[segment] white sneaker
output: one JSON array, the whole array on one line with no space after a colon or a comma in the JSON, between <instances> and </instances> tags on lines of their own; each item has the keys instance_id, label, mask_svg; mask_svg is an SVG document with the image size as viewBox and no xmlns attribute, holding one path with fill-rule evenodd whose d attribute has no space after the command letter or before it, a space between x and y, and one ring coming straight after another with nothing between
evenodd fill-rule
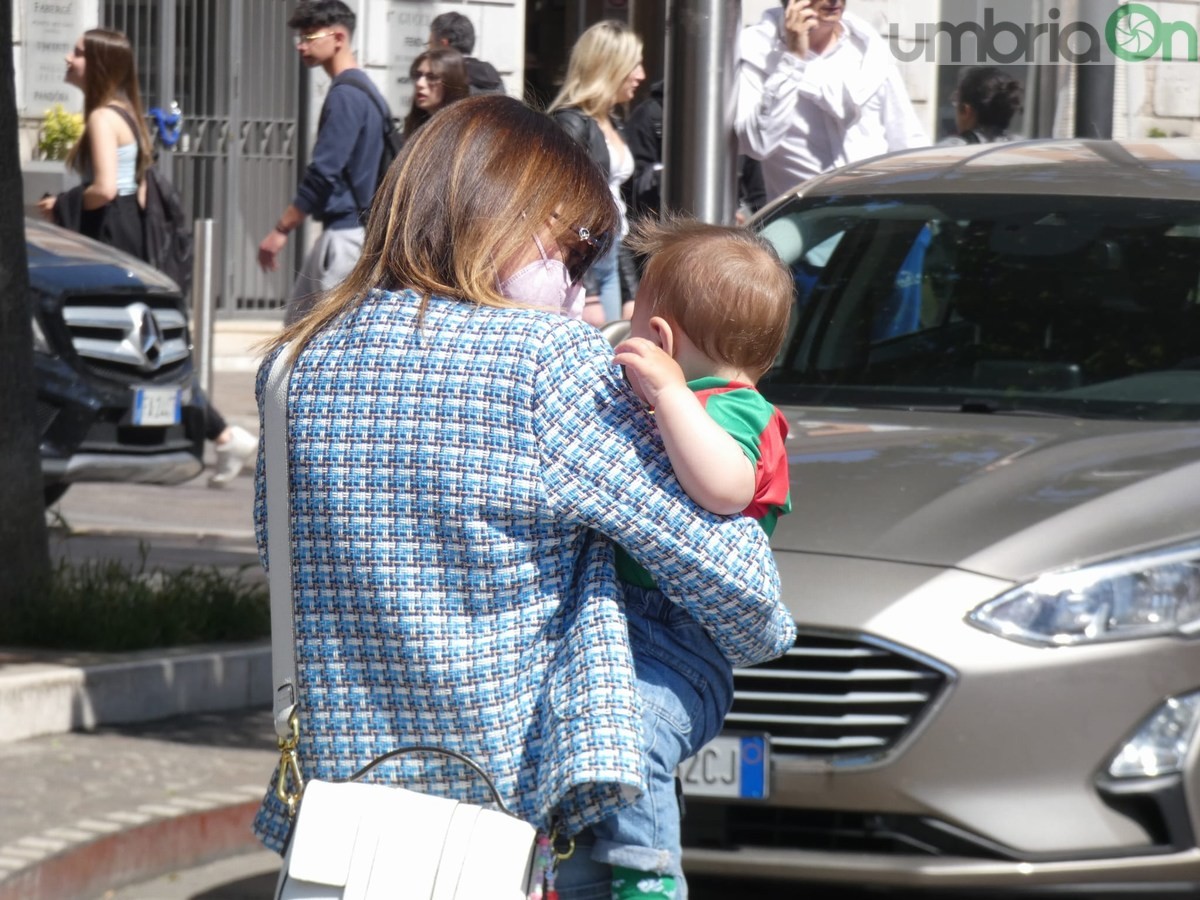
<instances>
[{"instance_id":1,"label":"white sneaker","mask_svg":"<svg viewBox=\"0 0 1200 900\"><path fill-rule=\"evenodd\" d=\"M230 426L231 437L223 443L215 445L217 458L214 474L210 478L208 484L209 488L223 488L255 457L258 445L258 439L240 426Z\"/></svg>"}]
</instances>

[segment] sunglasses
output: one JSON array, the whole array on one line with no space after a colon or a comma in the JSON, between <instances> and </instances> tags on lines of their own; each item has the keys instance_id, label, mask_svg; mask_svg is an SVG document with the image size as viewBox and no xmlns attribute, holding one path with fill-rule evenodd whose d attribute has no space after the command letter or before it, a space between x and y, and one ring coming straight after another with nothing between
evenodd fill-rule
<instances>
[{"instance_id":1,"label":"sunglasses","mask_svg":"<svg viewBox=\"0 0 1200 900\"><path fill-rule=\"evenodd\" d=\"M565 252L564 259L572 284L581 281L589 269L610 251L613 241L612 232L595 235L586 227L569 227L563 243Z\"/></svg>"},{"instance_id":2,"label":"sunglasses","mask_svg":"<svg viewBox=\"0 0 1200 900\"><path fill-rule=\"evenodd\" d=\"M299 34L295 36L294 41L297 46L307 45L325 37L335 35L334 31L327 30L327 31L304 34Z\"/></svg>"}]
</instances>

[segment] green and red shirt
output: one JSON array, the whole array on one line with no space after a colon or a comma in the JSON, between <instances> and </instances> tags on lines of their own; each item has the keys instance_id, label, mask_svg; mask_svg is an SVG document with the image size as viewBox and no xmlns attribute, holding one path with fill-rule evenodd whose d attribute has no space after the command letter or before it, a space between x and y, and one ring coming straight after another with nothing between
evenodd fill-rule
<instances>
[{"instance_id":1,"label":"green and red shirt","mask_svg":"<svg viewBox=\"0 0 1200 900\"><path fill-rule=\"evenodd\" d=\"M779 517L791 511L788 467L785 442L788 432L787 422L783 415L751 385L710 376L688 382L688 386L696 395L711 418L737 441L748 458L755 466L755 492L749 504L742 513L756 519L768 535L772 534ZM617 574L623 582L648 588L656 587L651 576L621 548L617 547Z\"/></svg>"}]
</instances>

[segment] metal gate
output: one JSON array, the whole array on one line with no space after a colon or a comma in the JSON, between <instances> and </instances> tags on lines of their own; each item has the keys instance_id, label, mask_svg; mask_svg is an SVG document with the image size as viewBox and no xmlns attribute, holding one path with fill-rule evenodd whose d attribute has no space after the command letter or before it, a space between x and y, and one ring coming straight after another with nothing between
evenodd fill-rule
<instances>
[{"instance_id":1,"label":"metal gate","mask_svg":"<svg viewBox=\"0 0 1200 900\"><path fill-rule=\"evenodd\" d=\"M279 259L279 270L264 274L257 265L257 247L293 195L297 181L297 155L300 149L298 118L301 70L286 23L290 10L289 4L259 0L102 0L101 24L126 32L133 44L145 107L170 113L171 101L177 101L183 117L177 135L151 118L152 131L158 129L159 164L177 184L194 218L214 220L213 278L219 315L256 315L283 307L297 268L299 240L291 240Z\"/></svg>"}]
</instances>

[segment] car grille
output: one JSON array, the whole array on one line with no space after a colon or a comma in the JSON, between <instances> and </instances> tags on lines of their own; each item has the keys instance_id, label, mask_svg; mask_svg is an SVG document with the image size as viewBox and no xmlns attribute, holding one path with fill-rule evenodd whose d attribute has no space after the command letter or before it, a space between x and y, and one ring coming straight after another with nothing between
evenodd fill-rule
<instances>
[{"instance_id":1,"label":"car grille","mask_svg":"<svg viewBox=\"0 0 1200 900\"><path fill-rule=\"evenodd\" d=\"M871 812L812 810L716 803L705 798L688 798L682 824L684 847L731 850L740 847L901 856L951 856L976 859L1007 859L1013 857L1012 851L933 817Z\"/></svg>"},{"instance_id":2,"label":"car grille","mask_svg":"<svg viewBox=\"0 0 1200 900\"><path fill-rule=\"evenodd\" d=\"M949 682L951 671L889 644L864 637L848 637L816 632L800 632L793 648L778 660L735 671L735 698L725 724L726 731L767 732L774 758L800 758L825 761L842 767L873 762L890 751L912 728Z\"/></svg>"},{"instance_id":3,"label":"car grille","mask_svg":"<svg viewBox=\"0 0 1200 900\"><path fill-rule=\"evenodd\" d=\"M72 297L63 304L62 315L77 353L91 371L106 377L145 378L167 374L188 360L189 350L186 317L171 298L148 296L136 299L125 297L84 297Z\"/></svg>"}]
</instances>

